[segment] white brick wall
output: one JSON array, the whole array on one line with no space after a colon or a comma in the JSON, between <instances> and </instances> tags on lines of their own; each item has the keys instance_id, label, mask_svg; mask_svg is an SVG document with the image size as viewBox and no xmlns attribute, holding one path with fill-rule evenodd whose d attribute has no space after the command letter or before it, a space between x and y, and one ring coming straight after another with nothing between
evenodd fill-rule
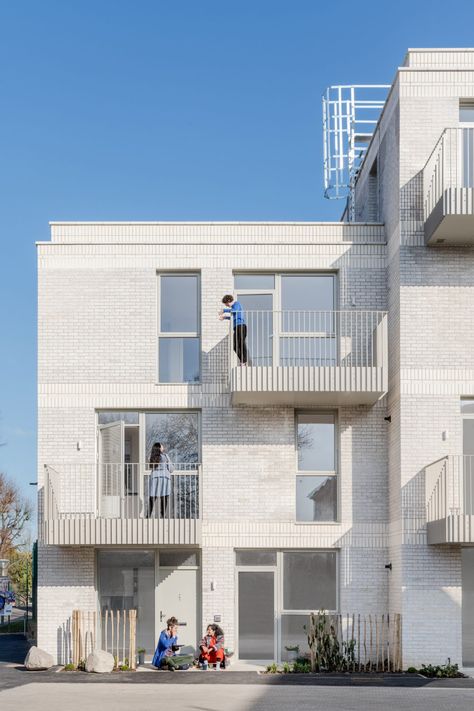
<instances>
[{"instance_id":1,"label":"white brick wall","mask_svg":"<svg viewBox=\"0 0 474 711\"><path fill-rule=\"evenodd\" d=\"M339 602L342 610L361 612L402 611L404 665L461 660L461 571L459 547L431 547L426 544L423 467L443 454L461 452L460 396L474 395L473 328L474 251L463 249L432 249L424 248L421 169L445 126L456 124L459 98L474 97L474 52L425 52L411 51L397 76L359 180L356 209L359 220L372 219L374 207L368 197L368 169L378 154L378 216L385 226L335 223L168 223L52 224L52 242L39 244L39 479L41 492L44 463L91 462L95 456L95 409L197 408L201 411L203 478L202 621L221 613L228 646L235 646L235 547L339 549ZM389 393L376 407L339 407L340 522L333 525L298 525L293 522L295 487L294 411L289 408L231 408L227 384L227 327L216 320L221 296L232 289L234 270L332 270L338 273L338 308L389 309ZM202 383L194 386L156 384L156 270L193 270L201 273L202 319ZM40 547L39 643L61 659L67 659L66 627L73 606L94 610L97 600L93 548Z\"/></svg>"}]
</instances>

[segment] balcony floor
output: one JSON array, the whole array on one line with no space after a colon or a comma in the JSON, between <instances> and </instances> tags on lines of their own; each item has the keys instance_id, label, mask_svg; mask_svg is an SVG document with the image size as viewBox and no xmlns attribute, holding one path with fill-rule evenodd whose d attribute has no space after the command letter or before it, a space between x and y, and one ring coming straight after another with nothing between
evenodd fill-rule
<instances>
[{"instance_id":1,"label":"balcony floor","mask_svg":"<svg viewBox=\"0 0 474 711\"><path fill-rule=\"evenodd\" d=\"M353 405L374 405L387 391L386 378L386 370L380 367L359 367L332 366L328 367L233 367L231 373L232 405L270 406Z\"/></svg>"},{"instance_id":2,"label":"balcony floor","mask_svg":"<svg viewBox=\"0 0 474 711\"><path fill-rule=\"evenodd\" d=\"M425 243L430 246L467 246L474 245L474 188L447 188L442 197L438 202L425 223Z\"/></svg>"},{"instance_id":3,"label":"balcony floor","mask_svg":"<svg viewBox=\"0 0 474 711\"><path fill-rule=\"evenodd\" d=\"M427 542L432 545L443 544L474 544L474 515L460 514L452 514L445 518L433 521L427 523Z\"/></svg>"},{"instance_id":4,"label":"balcony floor","mask_svg":"<svg viewBox=\"0 0 474 711\"><path fill-rule=\"evenodd\" d=\"M126 545L132 544L155 545L165 544L176 545L201 545L201 521L196 519L132 519L81 517L77 517L53 519L44 521L42 542L51 545L111 545L115 544Z\"/></svg>"}]
</instances>

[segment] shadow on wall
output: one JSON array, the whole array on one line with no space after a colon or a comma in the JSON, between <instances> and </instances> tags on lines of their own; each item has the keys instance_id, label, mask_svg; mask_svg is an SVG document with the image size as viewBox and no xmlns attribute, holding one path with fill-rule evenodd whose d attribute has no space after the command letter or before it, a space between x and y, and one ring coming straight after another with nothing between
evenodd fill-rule
<instances>
[{"instance_id":1,"label":"shadow on wall","mask_svg":"<svg viewBox=\"0 0 474 711\"><path fill-rule=\"evenodd\" d=\"M71 617L68 620L57 628L57 654L58 664L66 664L72 662L72 640Z\"/></svg>"}]
</instances>

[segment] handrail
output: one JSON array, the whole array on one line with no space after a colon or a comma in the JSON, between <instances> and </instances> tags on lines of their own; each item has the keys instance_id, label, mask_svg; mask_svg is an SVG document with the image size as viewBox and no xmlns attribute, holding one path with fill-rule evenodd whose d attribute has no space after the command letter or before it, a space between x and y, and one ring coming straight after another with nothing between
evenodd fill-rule
<instances>
[{"instance_id":1,"label":"handrail","mask_svg":"<svg viewBox=\"0 0 474 711\"><path fill-rule=\"evenodd\" d=\"M446 518L451 515L474 515L474 455L447 455L425 466L425 485L426 517L427 523Z\"/></svg>"},{"instance_id":2,"label":"handrail","mask_svg":"<svg viewBox=\"0 0 474 711\"><path fill-rule=\"evenodd\" d=\"M242 341L242 333L234 329L233 319L229 319L229 364L231 369L241 362L253 367L268 366L298 367L303 366L319 367L352 366L372 367L385 365L387 353L386 338L387 311L361 310L282 310L244 310L243 315L246 328L245 348Z\"/></svg>"},{"instance_id":3,"label":"handrail","mask_svg":"<svg viewBox=\"0 0 474 711\"><path fill-rule=\"evenodd\" d=\"M44 520L80 518L121 518L128 519L143 518L176 520L177 519L199 519L201 510L200 499L200 463L173 463L174 469L168 481L166 476L160 477L158 471L154 474L155 465L147 463L78 463L45 465L45 495Z\"/></svg>"}]
</instances>

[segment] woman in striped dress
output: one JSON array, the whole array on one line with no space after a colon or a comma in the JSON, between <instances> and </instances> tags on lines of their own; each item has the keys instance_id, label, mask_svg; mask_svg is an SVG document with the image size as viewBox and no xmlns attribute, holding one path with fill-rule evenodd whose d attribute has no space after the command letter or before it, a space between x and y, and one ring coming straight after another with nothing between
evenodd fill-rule
<instances>
[{"instance_id":1,"label":"woman in striped dress","mask_svg":"<svg viewBox=\"0 0 474 711\"><path fill-rule=\"evenodd\" d=\"M157 442L153 444L150 456L150 464L151 472L149 486L149 509L148 516L152 517L155 504L157 499L160 498L160 518L164 518L167 514L171 489L171 474L174 470L174 467L170 460L168 455L164 452L164 448L161 443Z\"/></svg>"}]
</instances>

